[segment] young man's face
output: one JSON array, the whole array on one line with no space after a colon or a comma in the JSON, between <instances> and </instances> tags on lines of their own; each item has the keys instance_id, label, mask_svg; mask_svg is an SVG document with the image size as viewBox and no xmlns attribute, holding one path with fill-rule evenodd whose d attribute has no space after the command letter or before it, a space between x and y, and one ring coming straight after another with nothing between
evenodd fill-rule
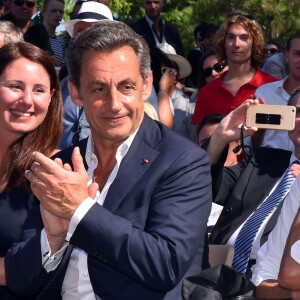
<instances>
[{"instance_id":1,"label":"young man's face","mask_svg":"<svg viewBox=\"0 0 300 300\"><path fill-rule=\"evenodd\" d=\"M163 5L162 0L143 0L143 5L146 15L151 19L156 19L159 17L162 10Z\"/></svg>"},{"instance_id":2,"label":"young man's face","mask_svg":"<svg viewBox=\"0 0 300 300\"><path fill-rule=\"evenodd\" d=\"M240 25L236 24L232 24L228 29L225 40L225 46L228 63L232 63L241 64L251 61L252 47L253 41L248 32Z\"/></svg>"},{"instance_id":3,"label":"young man's face","mask_svg":"<svg viewBox=\"0 0 300 300\"><path fill-rule=\"evenodd\" d=\"M43 20L44 24L48 24L51 26L58 26L63 17L64 11L64 3L61 2L56 0L52 0L48 2L47 6L43 9L42 13L44 21Z\"/></svg>"}]
</instances>

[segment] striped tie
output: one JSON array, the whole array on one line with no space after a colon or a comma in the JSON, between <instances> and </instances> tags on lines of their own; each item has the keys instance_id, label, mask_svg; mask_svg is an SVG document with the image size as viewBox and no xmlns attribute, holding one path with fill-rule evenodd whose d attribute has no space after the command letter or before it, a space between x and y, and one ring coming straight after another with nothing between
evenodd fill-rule
<instances>
[{"instance_id":1,"label":"striped tie","mask_svg":"<svg viewBox=\"0 0 300 300\"><path fill-rule=\"evenodd\" d=\"M293 182L295 178L292 174L291 170L292 169L288 168L284 175L282 179L273 192L257 209L249 218L245 223L240 231L234 244L235 252L232 267L234 268L245 275L251 251L254 239L260 227L263 222L276 208L279 204L285 197L289 191L290 187ZM297 161L292 163L299 163Z\"/></svg>"}]
</instances>

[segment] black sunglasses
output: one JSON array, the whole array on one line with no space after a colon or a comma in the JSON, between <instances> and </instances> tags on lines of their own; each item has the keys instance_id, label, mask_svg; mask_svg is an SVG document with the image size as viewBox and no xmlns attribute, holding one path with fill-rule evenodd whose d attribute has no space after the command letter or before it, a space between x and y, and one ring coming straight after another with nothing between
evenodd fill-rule
<instances>
[{"instance_id":1,"label":"black sunglasses","mask_svg":"<svg viewBox=\"0 0 300 300\"><path fill-rule=\"evenodd\" d=\"M212 73L213 70L219 73L223 71L226 66L226 63L224 62L220 62L218 63L217 63L210 68L206 68L202 70L204 71L202 72L204 77L207 78L205 77L209 77L213 74Z\"/></svg>"},{"instance_id":2,"label":"black sunglasses","mask_svg":"<svg viewBox=\"0 0 300 300\"><path fill-rule=\"evenodd\" d=\"M270 53L273 54L277 53L278 50L275 48L268 48L270 49L266 48L265 47L265 52L266 54Z\"/></svg>"},{"instance_id":3,"label":"black sunglasses","mask_svg":"<svg viewBox=\"0 0 300 300\"><path fill-rule=\"evenodd\" d=\"M17 0L13 1L14 4L18 6L23 6L24 2L25 4L28 8L33 8L36 4L36 3L31 1L25 0L26 1L22 0Z\"/></svg>"}]
</instances>

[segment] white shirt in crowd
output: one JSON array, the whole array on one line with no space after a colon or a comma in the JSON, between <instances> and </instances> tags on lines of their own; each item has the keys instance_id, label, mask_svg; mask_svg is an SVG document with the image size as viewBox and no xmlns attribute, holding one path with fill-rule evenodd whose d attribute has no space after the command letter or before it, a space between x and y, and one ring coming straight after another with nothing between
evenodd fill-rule
<instances>
[{"instance_id":1,"label":"white shirt in crowd","mask_svg":"<svg viewBox=\"0 0 300 300\"><path fill-rule=\"evenodd\" d=\"M284 90L283 86L288 77L284 78L286 79L265 84L259 87L255 92L256 98L263 97L267 104L272 105L287 105L290 95ZM276 148L282 149L290 151L294 151L294 145L288 136L288 131L284 130L266 130L263 139L261 146L265 147Z\"/></svg>"},{"instance_id":2,"label":"white shirt in crowd","mask_svg":"<svg viewBox=\"0 0 300 300\"><path fill-rule=\"evenodd\" d=\"M289 231L300 205L300 176L298 176L292 185L290 191L285 200L279 217L275 227L270 234L267 242L257 251L256 264L252 268L252 281L257 287L262 281L270 279L277 280L281 261ZM291 255L293 259L300 263L300 241L296 241L292 247L291 251Z\"/></svg>"}]
</instances>

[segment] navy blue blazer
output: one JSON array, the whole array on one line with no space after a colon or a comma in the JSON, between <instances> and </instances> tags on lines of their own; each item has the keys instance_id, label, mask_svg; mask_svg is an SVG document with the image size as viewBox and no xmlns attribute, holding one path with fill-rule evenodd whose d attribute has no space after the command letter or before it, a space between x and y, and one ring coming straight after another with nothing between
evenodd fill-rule
<instances>
[{"instance_id":1,"label":"navy blue blazer","mask_svg":"<svg viewBox=\"0 0 300 300\"><path fill-rule=\"evenodd\" d=\"M31 239L16 244L8 253L5 260L8 286L15 292L21 294L29 294L40 293L36 299L59 299L62 283L73 246L83 249L88 255L88 268L91 282L97 299L141 299L145 300L168 299L181 299L182 278L199 272L208 265L206 231L206 226L211 206L211 187L210 166L206 154L198 146L168 129L160 123L154 121L145 115L144 119L127 154L122 162L117 175L109 190L103 206L95 203L78 225L71 239L62 261L56 270L47 274L41 265L40 237L39 228ZM57 154L66 162L70 162L71 148ZM80 142L81 154L85 156L86 140Z\"/></svg>"},{"instance_id":2,"label":"navy blue blazer","mask_svg":"<svg viewBox=\"0 0 300 300\"><path fill-rule=\"evenodd\" d=\"M184 48L181 41L179 33L176 27L167 22L164 22L163 33L165 37L168 44L172 45L178 55L184 56ZM131 25L132 29L137 33L143 37L149 45L156 46L156 42L151 29L146 19L146 17L144 17Z\"/></svg>"}]
</instances>

